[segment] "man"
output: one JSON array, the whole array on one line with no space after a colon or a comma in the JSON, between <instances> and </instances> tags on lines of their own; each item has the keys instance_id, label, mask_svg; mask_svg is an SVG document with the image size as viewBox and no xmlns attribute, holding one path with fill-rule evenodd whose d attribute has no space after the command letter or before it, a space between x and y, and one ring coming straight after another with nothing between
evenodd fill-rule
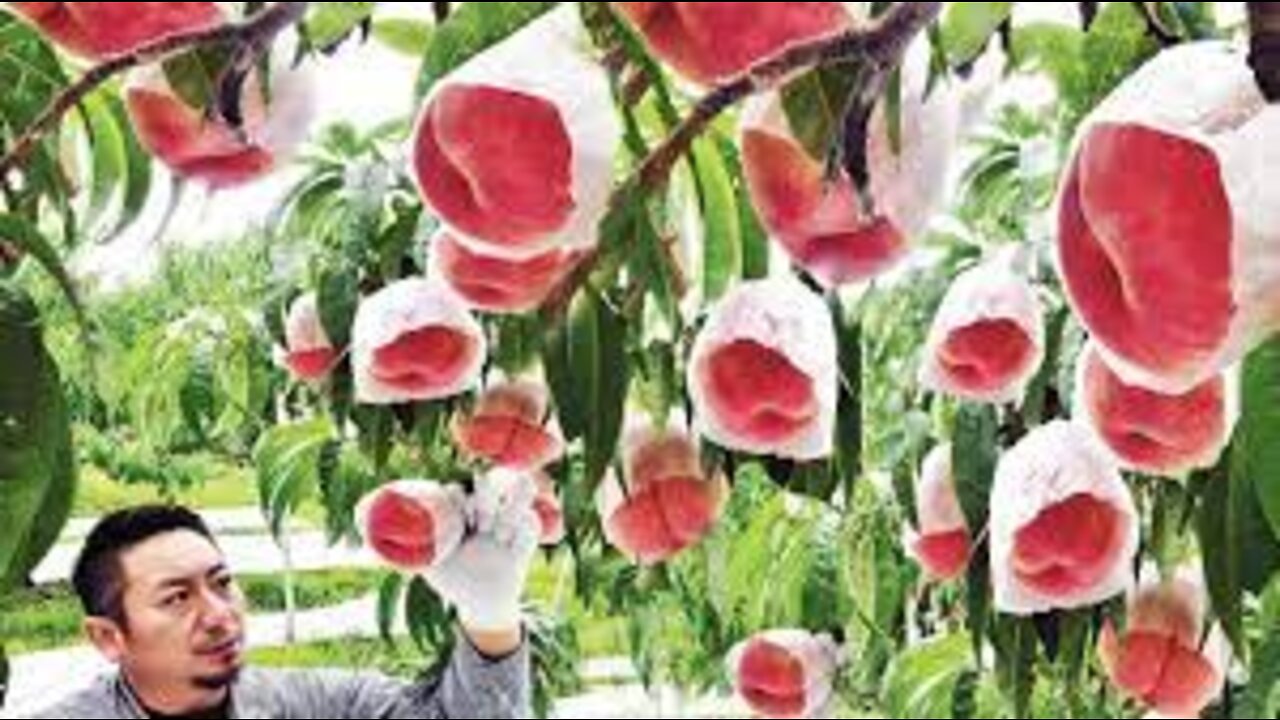
<instances>
[{"instance_id":1,"label":"man","mask_svg":"<svg viewBox=\"0 0 1280 720\"><path fill-rule=\"evenodd\" d=\"M470 504L472 528L459 551L427 574L427 580L458 612L462 628L455 652L441 674L411 683L368 672L261 670L244 667L246 603L211 532L197 515L181 507L149 506L123 511L104 518L90 533L74 570L73 584L86 611L84 626L90 642L119 669L80 693L33 718L511 718L531 717L529 654L520 618L519 598L537 542L537 518L532 509L532 495Z\"/></svg>"}]
</instances>

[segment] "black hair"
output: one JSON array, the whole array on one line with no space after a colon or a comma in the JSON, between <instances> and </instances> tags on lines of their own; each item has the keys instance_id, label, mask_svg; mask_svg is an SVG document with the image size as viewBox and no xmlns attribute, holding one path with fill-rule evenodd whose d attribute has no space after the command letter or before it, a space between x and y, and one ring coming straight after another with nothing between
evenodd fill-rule
<instances>
[{"instance_id":1,"label":"black hair","mask_svg":"<svg viewBox=\"0 0 1280 720\"><path fill-rule=\"evenodd\" d=\"M123 553L149 539L166 533L183 530L194 532L216 545L216 541L205 522L194 512L184 507L173 505L144 505L111 513L100 520L91 531L75 564L72 577L72 584L87 616L111 619L123 626L127 625L123 604L124 583L123 570L120 558Z\"/></svg>"}]
</instances>

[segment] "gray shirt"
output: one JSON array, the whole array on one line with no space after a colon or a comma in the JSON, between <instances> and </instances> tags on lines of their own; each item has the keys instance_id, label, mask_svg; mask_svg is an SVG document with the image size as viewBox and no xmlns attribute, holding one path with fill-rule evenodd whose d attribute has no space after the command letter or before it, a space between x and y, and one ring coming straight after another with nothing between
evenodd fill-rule
<instances>
[{"instance_id":1,"label":"gray shirt","mask_svg":"<svg viewBox=\"0 0 1280 720\"><path fill-rule=\"evenodd\" d=\"M482 657L465 638L460 638L454 654L441 674L412 683L379 674L328 670L296 670L246 669L232 689L232 718L290 719L395 718L532 718L530 698L530 661L527 641L513 656L495 662ZM143 720L147 717L119 675L101 677L89 688L31 718L35 720L47 718L95 720L121 718Z\"/></svg>"}]
</instances>

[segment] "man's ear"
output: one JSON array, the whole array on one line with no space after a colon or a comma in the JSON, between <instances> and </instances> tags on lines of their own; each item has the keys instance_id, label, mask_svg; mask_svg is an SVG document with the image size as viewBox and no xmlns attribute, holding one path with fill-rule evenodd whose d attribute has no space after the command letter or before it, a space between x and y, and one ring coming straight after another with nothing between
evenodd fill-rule
<instances>
[{"instance_id":1,"label":"man's ear","mask_svg":"<svg viewBox=\"0 0 1280 720\"><path fill-rule=\"evenodd\" d=\"M83 623L84 630L89 640L107 660L113 663L118 663L123 659L127 651L127 644L124 630L117 622L108 618L96 617L86 617Z\"/></svg>"}]
</instances>

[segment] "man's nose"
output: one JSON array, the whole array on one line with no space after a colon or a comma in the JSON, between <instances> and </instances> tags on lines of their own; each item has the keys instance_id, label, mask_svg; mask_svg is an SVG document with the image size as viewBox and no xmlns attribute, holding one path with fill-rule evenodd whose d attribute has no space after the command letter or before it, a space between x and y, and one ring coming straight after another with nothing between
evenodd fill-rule
<instances>
[{"instance_id":1,"label":"man's nose","mask_svg":"<svg viewBox=\"0 0 1280 720\"><path fill-rule=\"evenodd\" d=\"M211 587L205 587L201 593L201 622L205 627L212 628L223 626L239 620L240 608L237 594L233 592L228 593Z\"/></svg>"}]
</instances>

